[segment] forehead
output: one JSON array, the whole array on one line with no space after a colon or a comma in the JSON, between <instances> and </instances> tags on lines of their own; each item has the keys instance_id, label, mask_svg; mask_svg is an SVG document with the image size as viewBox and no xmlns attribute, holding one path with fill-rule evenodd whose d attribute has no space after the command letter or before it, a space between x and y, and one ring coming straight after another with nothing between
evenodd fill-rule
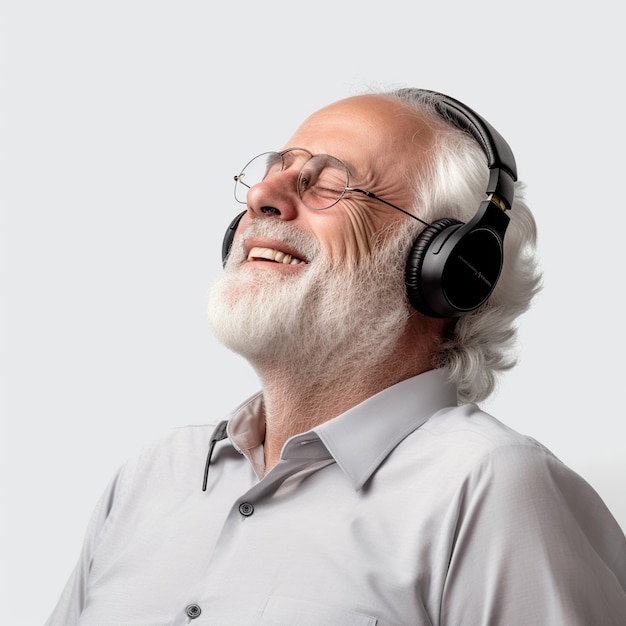
<instances>
[{"instance_id":1,"label":"forehead","mask_svg":"<svg viewBox=\"0 0 626 626\"><path fill-rule=\"evenodd\" d=\"M402 103L382 95L365 95L344 99L323 108L309 116L296 131L286 146L301 146L315 153L328 153L341 159L349 165L355 163L362 168L364 164L373 166L389 166L388 160L406 160L419 159L432 145L434 134L433 124L419 113Z\"/></svg>"}]
</instances>

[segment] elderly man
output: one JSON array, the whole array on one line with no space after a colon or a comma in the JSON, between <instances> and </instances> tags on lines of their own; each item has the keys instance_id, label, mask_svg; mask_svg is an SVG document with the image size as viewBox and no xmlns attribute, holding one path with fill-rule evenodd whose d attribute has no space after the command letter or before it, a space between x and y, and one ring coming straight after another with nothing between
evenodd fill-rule
<instances>
[{"instance_id":1,"label":"elderly man","mask_svg":"<svg viewBox=\"0 0 626 626\"><path fill-rule=\"evenodd\" d=\"M535 223L523 200L514 158L504 139L479 115L453 98L423 90L405 89L351 97L327 106L306 119L283 149L251 159L235 178L235 196L246 207L226 231L223 253L226 271L210 293L209 321L221 343L245 357L257 371L263 389L218 424L177 429L122 467L93 516L81 558L48 624L52 625L190 624L381 625L557 624L606 626L626 623L626 539L595 491L540 444L511 430L477 407L492 391L499 372L512 366L516 318L528 308L541 280L534 256Z\"/></svg>"}]
</instances>

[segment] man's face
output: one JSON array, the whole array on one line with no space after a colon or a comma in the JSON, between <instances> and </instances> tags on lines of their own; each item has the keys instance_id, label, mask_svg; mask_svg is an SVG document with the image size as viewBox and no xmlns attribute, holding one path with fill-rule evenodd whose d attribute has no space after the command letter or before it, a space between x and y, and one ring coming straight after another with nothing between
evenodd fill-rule
<instances>
[{"instance_id":1,"label":"man's face","mask_svg":"<svg viewBox=\"0 0 626 626\"><path fill-rule=\"evenodd\" d=\"M223 278L210 294L209 317L216 334L225 344L257 364L265 365L286 359L295 366L322 372L332 358L358 361L365 367L365 359L378 360L383 351L392 349L408 317L403 278L406 251L410 241L406 215L360 194L349 195L327 210L311 210L304 205L295 187L299 167L291 168L253 186L247 194L248 209L239 226ZM378 96L356 97L331 105L308 118L286 145L302 147L314 154L331 154L349 166L351 186L366 189L399 206L411 209L411 194L406 183L407 168L415 169L416 159L428 143L429 131L409 109Z\"/></svg>"},{"instance_id":2,"label":"man's face","mask_svg":"<svg viewBox=\"0 0 626 626\"><path fill-rule=\"evenodd\" d=\"M414 183L416 167L432 140L432 132L418 115L403 105L380 96L360 96L335 103L315 113L303 123L284 148L302 147L313 154L330 154L349 166L351 186L368 190L394 204L410 210L413 198L410 182ZM406 217L392 208L357 193L347 194L340 202L328 209L315 211L305 207L297 192L296 179L300 169L297 165L252 187L247 195L248 209L239 226L238 234L242 233L253 220L275 217L314 237L333 260L350 263L358 261L372 252L373 239L381 230ZM295 273L305 271L305 265L289 265L263 262L255 256L250 262L258 263L256 270ZM248 250L252 247L272 247L275 242L253 240L246 244ZM279 249L288 253L297 251Z\"/></svg>"}]
</instances>

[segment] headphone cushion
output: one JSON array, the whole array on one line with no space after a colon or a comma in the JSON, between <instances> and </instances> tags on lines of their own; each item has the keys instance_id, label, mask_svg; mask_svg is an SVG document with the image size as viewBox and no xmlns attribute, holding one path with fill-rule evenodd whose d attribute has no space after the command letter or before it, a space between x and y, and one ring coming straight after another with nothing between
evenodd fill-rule
<instances>
[{"instance_id":1,"label":"headphone cushion","mask_svg":"<svg viewBox=\"0 0 626 626\"><path fill-rule=\"evenodd\" d=\"M236 232L239 223L246 212L244 211L236 216L231 222L228 227L223 238L222 247L222 262L223 266L225 266Z\"/></svg>"},{"instance_id":2,"label":"headphone cushion","mask_svg":"<svg viewBox=\"0 0 626 626\"><path fill-rule=\"evenodd\" d=\"M428 249L435 238L447 229L454 226L461 226L463 222L450 218L445 218L434 222L425 228L418 236L414 242L409 252L405 269L405 282L407 295L412 306L418 311L426 315L436 317L441 317L429 305L422 288L421 281L422 268Z\"/></svg>"}]
</instances>

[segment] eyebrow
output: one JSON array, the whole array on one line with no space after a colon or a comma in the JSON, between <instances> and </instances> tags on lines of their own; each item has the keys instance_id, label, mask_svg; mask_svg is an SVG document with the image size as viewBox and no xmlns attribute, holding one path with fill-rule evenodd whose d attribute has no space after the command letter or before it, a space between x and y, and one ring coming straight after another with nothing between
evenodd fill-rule
<instances>
[{"instance_id":1,"label":"eyebrow","mask_svg":"<svg viewBox=\"0 0 626 626\"><path fill-rule=\"evenodd\" d=\"M348 169L350 175L351 177L355 169L354 164L342 158L340 158L327 152L322 152L314 153L310 150L308 148L304 148L300 146L289 146L289 147L278 150L277 153L282 154L288 151L296 150L300 150L308 152L311 156L311 157L323 155L331 156L344 164Z\"/></svg>"}]
</instances>

